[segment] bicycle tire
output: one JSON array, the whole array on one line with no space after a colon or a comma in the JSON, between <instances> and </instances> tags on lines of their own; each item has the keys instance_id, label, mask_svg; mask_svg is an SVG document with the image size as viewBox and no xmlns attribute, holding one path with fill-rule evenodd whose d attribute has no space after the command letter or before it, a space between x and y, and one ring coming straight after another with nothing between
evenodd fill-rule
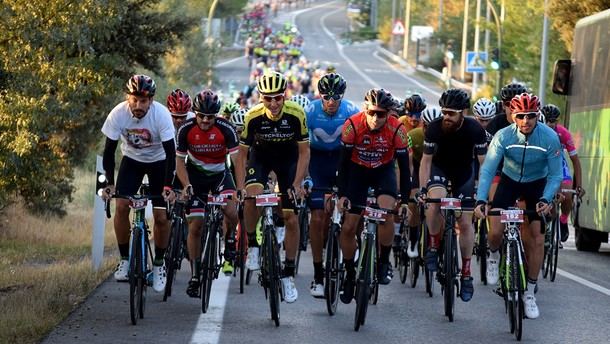
<instances>
[{"instance_id":1,"label":"bicycle tire","mask_svg":"<svg viewBox=\"0 0 610 344\"><path fill-rule=\"evenodd\" d=\"M214 277L214 271L216 267L217 247L217 232L211 225L208 229L208 232L206 236L201 264L202 271L200 275L201 277L200 292L202 303L202 313L206 313L209 307L209 303L212 285Z\"/></svg>"},{"instance_id":2,"label":"bicycle tire","mask_svg":"<svg viewBox=\"0 0 610 344\"><path fill-rule=\"evenodd\" d=\"M295 275L298 275L300 262L301 252L307 250L309 229L308 216L307 208L301 208L298 215L299 233L299 246L297 251L297 255L295 261Z\"/></svg>"},{"instance_id":3,"label":"bicycle tire","mask_svg":"<svg viewBox=\"0 0 610 344\"><path fill-rule=\"evenodd\" d=\"M484 218L479 224L478 229L478 233L479 233L478 237L477 248L477 257L479 261L480 273L481 282L485 285L487 285L487 279L486 275L487 265L487 222Z\"/></svg>"},{"instance_id":4,"label":"bicycle tire","mask_svg":"<svg viewBox=\"0 0 610 344\"><path fill-rule=\"evenodd\" d=\"M238 238L236 266L239 270L240 295L244 293L244 287L246 280L246 271L245 264L247 252L247 237L244 229L241 228L241 225L238 225L238 231L237 236Z\"/></svg>"},{"instance_id":5,"label":"bicycle tire","mask_svg":"<svg viewBox=\"0 0 610 344\"><path fill-rule=\"evenodd\" d=\"M560 236L560 223L558 217L556 217L552 224L554 229L553 231L552 244L553 250L551 258L550 279L551 282L554 282L556 277L558 259L559 245L561 239Z\"/></svg>"},{"instance_id":6,"label":"bicycle tire","mask_svg":"<svg viewBox=\"0 0 610 344\"><path fill-rule=\"evenodd\" d=\"M140 255L140 246L138 245L136 240L139 240L139 236L136 232L132 234L132 249L130 258L129 263L129 270L128 274L130 294L129 300L130 308L130 316L132 324L135 325L137 324L137 319L139 316L139 310L138 283L140 267L139 259Z\"/></svg>"},{"instance_id":7,"label":"bicycle tire","mask_svg":"<svg viewBox=\"0 0 610 344\"><path fill-rule=\"evenodd\" d=\"M409 270L410 284L411 288L415 288L417 284L418 279L420 270L419 262L419 258L410 258L409 263Z\"/></svg>"},{"instance_id":8,"label":"bicycle tire","mask_svg":"<svg viewBox=\"0 0 610 344\"><path fill-rule=\"evenodd\" d=\"M264 235L263 246L266 257L264 267L266 271L266 275L268 280L268 298L272 320L274 321L277 328L280 324L280 286L279 255L278 246L272 233L273 229L271 228L266 228Z\"/></svg>"},{"instance_id":9,"label":"bicycle tire","mask_svg":"<svg viewBox=\"0 0 610 344\"><path fill-rule=\"evenodd\" d=\"M340 284L342 279L340 269L341 260L340 255L337 237L336 237L339 232L339 225L335 224L332 224L328 236L325 261L325 273L324 294L328 313L332 316L336 313L339 296Z\"/></svg>"},{"instance_id":10,"label":"bicycle tire","mask_svg":"<svg viewBox=\"0 0 610 344\"><path fill-rule=\"evenodd\" d=\"M443 265L444 281L444 291L443 289L445 315L447 316L450 322L453 322L455 309L455 277L454 264L456 264L455 260L455 235L452 226L454 226L454 217L451 215L447 217L445 231L445 244L443 257L444 259Z\"/></svg>"},{"instance_id":11,"label":"bicycle tire","mask_svg":"<svg viewBox=\"0 0 610 344\"><path fill-rule=\"evenodd\" d=\"M423 262L425 279L425 289L429 297L433 297L434 293L434 272L428 270L427 266L425 263L425 253L429 243L428 230L427 226L423 220L422 222L422 226L420 242L420 251L419 249L420 258Z\"/></svg>"},{"instance_id":12,"label":"bicycle tire","mask_svg":"<svg viewBox=\"0 0 610 344\"><path fill-rule=\"evenodd\" d=\"M171 296L173 283L175 279L175 273L179 268L182 257L181 253L182 247L182 243L183 227L184 223L182 219L180 217L172 223L170 235L170 244L166 252L165 262L167 269L167 281L163 297L163 301L167 301L167 298Z\"/></svg>"},{"instance_id":13,"label":"bicycle tire","mask_svg":"<svg viewBox=\"0 0 610 344\"><path fill-rule=\"evenodd\" d=\"M405 225L401 224L401 236L400 245L395 253L395 266L398 268L400 280L402 284L405 284L409 273L409 259L407 253L407 246L409 245L408 238L408 230L405 230L404 226Z\"/></svg>"},{"instance_id":14,"label":"bicycle tire","mask_svg":"<svg viewBox=\"0 0 610 344\"><path fill-rule=\"evenodd\" d=\"M364 243L365 246L363 252L361 252L360 267L356 284L356 309L354 321L354 330L358 331L361 325L364 325L370 296L371 275L372 265L372 239L367 238Z\"/></svg>"}]
</instances>

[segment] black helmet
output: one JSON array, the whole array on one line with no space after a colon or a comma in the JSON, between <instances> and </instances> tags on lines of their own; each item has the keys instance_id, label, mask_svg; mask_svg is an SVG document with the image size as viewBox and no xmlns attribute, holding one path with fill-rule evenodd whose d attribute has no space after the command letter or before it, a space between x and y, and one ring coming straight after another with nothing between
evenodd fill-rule
<instances>
[{"instance_id":1,"label":"black helmet","mask_svg":"<svg viewBox=\"0 0 610 344\"><path fill-rule=\"evenodd\" d=\"M439 100L439 105L443 108L453 109L457 110L461 110L468 109L470 105L470 98L468 94L464 90L455 88L444 91Z\"/></svg>"},{"instance_id":2,"label":"black helmet","mask_svg":"<svg viewBox=\"0 0 610 344\"><path fill-rule=\"evenodd\" d=\"M346 82L344 78L340 74L334 73L329 73L322 76L318 83L318 90L320 94L325 94L332 95L337 94L344 95L346 88Z\"/></svg>"},{"instance_id":3,"label":"black helmet","mask_svg":"<svg viewBox=\"0 0 610 344\"><path fill-rule=\"evenodd\" d=\"M506 85L502 88L500 93L502 101L507 102L505 101L510 101L515 96L523 93L527 93L527 90L525 86L519 83L511 83Z\"/></svg>"},{"instance_id":4,"label":"black helmet","mask_svg":"<svg viewBox=\"0 0 610 344\"><path fill-rule=\"evenodd\" d=\"M540 110L545 117L546 122L552 122L557 121L560 115L560 110L556 105L552 104L548 104L540 108Z\"/></svg>"},{"instance_id":5,"label":"black helmet","mask_svg":"<svg viewBox=\"0 0 610 344\"><path fill-rule=\"evenodd\" d=\"M198 93L193 102L193 111L197 113L208 114L215 114L219 113L221 107L221 103L217 94L215 94L212 90L206 89Z\"/></svg>"},{"instance_id":6,"label":"black helmet","mask_svg":"<svg viewBox=\"0 0 610 344\"><path fill-rule=\"evenodd\" d=\"M369 107L370 106L381 108L387 110L393 109L395 104L393 96L388 92L383 89L377 89L373 88L368 91L365 96L365 101Z\"/></svg>"},{"instance_id":7,"label":"black helmet","mask_svg":"<svg viewBox=\"0 0 610 344\"><path fill-rule=\"evenodd\" d=\"M133 75L126 84L126 90L127 94L132 95L152 97L154 96L156 89L156 85L154 81L149 76L143 75Z\"/></svg>"},{"instance_id":8,"label":"black helmet","mask_svg":"<svg viewBox=\"0 0 610 344\"><path fill-rule=\"evenodd\" d=\"M424 99L418 94L414 94L412 95L406 99L404 104L406 112L410 114L418 114L422 112L427 106L427 105Z\"/></svg>"}]
</instances>

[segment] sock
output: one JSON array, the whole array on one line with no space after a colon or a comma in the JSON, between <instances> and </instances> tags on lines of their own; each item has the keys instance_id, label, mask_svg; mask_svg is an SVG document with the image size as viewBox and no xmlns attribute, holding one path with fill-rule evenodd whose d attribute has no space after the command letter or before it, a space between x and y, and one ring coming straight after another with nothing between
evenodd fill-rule
<instances>
[{"instance_id":1,"label":"sock","mask_svg":"<svg viewBox=\"0 0 610 344\"><path fill-rule=\"evenodd\" d=\"M314 280L316 284L322 284L324 279L324 274L323 263L321 262L317 263L315 262L313 263L314 269Z\"/></svg>"},{"instance_id":2,"label":"sock","mask_svg":"<svg viewBox=\"0 0 610 344\"><path fill-rule=\"evenodd\" d=\"M155 257L153 263L154 266L162 266L164 263L164 255L166 251L166 248L160 248L156 246L155 247Z\"/></svg>"},{"instance_id":3,"label":"sock","mask_svg":"<svg viewBox=\"0 0 610 344\"><path fill-rule=\"evenodd\" d=\"M200 271L201 267L201 261L198 257L192 264L192 277L194 277L198 278L199 276Z\"/></svg>"},{"instance_id":4,"label":"sock","mask_svg":"<svg viewBox=\"0 0 610 344\"><path fill-rule=\"evenodd\" d=\"M295 267L295 261L293 260L286 259L284 265L284 277L294 277Z\"/></svg>"},{"instance_id":5,"label":"sock","mask_svg":"<svg viewBox=\"0 0 610 344\"><path fill-rule=\"evenodd\" d=\"M498 250L494 250L496 251L490 249L490 259L497 261L499 264L500 255Z\"/></svg>"},{"instance_id":6,"label":"sock","mask_svg":"<svg viewBox=\"0 0 610 344\"><path fill-rule=\"evenodd\" d=\"M355 263L353 258L351 259L344 259L344 263L345 269L347 276L348 277L352 278L355 277Z\"/></svg>"},{"instance_id":7,"label":"sock","mask_svg":"<svg viewBox=\"0 0 610 344\"><path fill-rule=\"evenodd\" d=\"M534 294L534 292L537 282L537 280L534 280L528 277L527 280L527 288L526 293L528 293L532 295Z\"/></svg>"},{"instance_id":8,"label":"sock","mask_svg":"<svg viewBox=\"0 0 610 344\"><path fill-rule=\"evenodd\" d=\"M419 227L417 226L413 226L409 227L409 241L413 247L418 240L419 238Z\"/></svg>"},{"instance_id":9,"label":"sock","mask_svg":"<svg viewBox=\"0 0 610 344\"><path fill-rule=\"evenodd\" d=\"M379 259L381 264L388 264L390 263L390 259L389 259L392 248L391 246L380 245L380 254Z\"/></svg>"},{"instance_id":10,"label":"sock","mask_svg":"<svg viewBox=\"0 0 610 344\"><path fill-rule=\"evenodd\" d=\"M251 247L259 247L259 245L256 239L256 232L249 233L248 231L247 235L248 239L248 246Z\"/></svg>"},{"instance_id":11,"label":"sock","mask_svg":"<svg viewBox=\"0 0 610 344\"><path fill-rule=\"evenodd\" d=\"M233 236L228 236L225 240L225 244L224 257L226 261L231 261L234 259L235 251L235 240Z\"/></svg>"},{"instance_id":12,"label":"sock","mask_svg":"<svg viewBox=\"0 0 610 344\"><path fill-rule=\"evenodd\" d=\"M440 240L441 238L440 233L434 235L430 234L429 237L429 244L430 248L433 248L438 249L440 245Z\"/></svg>"},{"instance_id":13,"label":"sock","mask_svg":"<svg viewBox=\"0 0 610 344\"><path fill-rule=\"evenodd\" d=\"M560 217L560 223L565 224L567 224L568 220L568 215L566 214L561 214Z\"/></svg>"},{"instance_id":14,"label":"sock","mask_svg":"<svg viewBox=\"0 0 610 344\"><path fill-rule=\"evenodd\" d=\"M129 258L129 243L125 244L118 244L118 246L120 254L122 260L128 260Z\"/></svg>"},{"instance_id":15,"label":"sock","mask_svg":"<svg viewBox=\"0 0 610 344\"><path fill-rule=\"evenodd\" d=\"M471 262L471 258L468 258L462 257L462 277L470 277L471 275L471 266L470 268Z\"/></svg>"}]
</instances>

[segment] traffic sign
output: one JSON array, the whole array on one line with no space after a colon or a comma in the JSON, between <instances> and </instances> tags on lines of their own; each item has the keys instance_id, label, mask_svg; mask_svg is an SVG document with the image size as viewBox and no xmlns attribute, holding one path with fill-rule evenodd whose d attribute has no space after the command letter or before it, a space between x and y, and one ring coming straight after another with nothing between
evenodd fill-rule
<instances>
[{"instance_id":1,"label":"traffic sign","mask_svg":"<svg viewBox=\"0 0 610 344\"><path fill-rule=\"evenodd\" d=\"M405 33L405 28L402 22L403 21L396 19L398 20L395 20L392 32L393 35L404 35Z\"/></svg>"},{"instance_id":2,"label":"traffic sign","mask_svg":"<svg viewBox=\"0 0 610 344\"><path fill-rule=\"evenodd\" d=\"M487 57L487 52L481 52L467 51L467 59L466 72L471 73L483 73L486 71Z\"/></svg>"}]
</instances>

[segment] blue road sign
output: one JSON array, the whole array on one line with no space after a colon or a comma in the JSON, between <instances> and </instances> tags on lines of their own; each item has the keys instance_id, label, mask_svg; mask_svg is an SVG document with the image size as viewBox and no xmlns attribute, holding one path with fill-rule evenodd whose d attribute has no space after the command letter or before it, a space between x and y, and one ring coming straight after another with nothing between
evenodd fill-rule
<instances>
[{"instance_id":1,"label":"blue road sign","mask_svg":"<svg viewBox=\"0 0 610 344\"><path fill-rule=\"evenodd\" d=\"M488 55L487 57L487 52L481 52L467 51L467 59L466 72L472 73L476 72L477 73L484 73L486 70L487 61Z\"/></svg>"}]
</instances>

